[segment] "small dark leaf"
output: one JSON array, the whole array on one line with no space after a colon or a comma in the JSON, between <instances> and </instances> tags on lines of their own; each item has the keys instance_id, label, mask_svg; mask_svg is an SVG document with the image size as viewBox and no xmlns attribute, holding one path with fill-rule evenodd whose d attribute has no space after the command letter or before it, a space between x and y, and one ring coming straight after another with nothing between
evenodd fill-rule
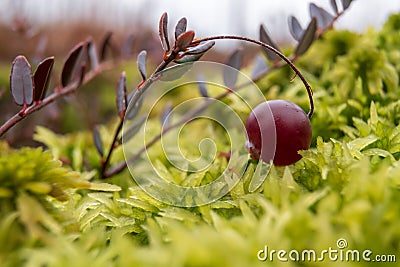
<instances>
[{"instance_id":1,"label":"small dark leaf","mask_svg":"<svg viewBox=\"0 0 400 267\"><path fill-rule=\"evenodd\" d=\"M175 28L175 39L177 39L179 35L180 35L186 31L187 25L187 19L184 17L180 19L177 24Z\"/></svg>"},{"instance_id":2,"label":"small dark leaf","mask_svg":"<svg viewBox=\"0 0 400 267\"><path fill-rule=\"evenodd\" d=\"M93 127L92 133L94 144L95 146L97 151L102 158L104 154L104 152L103 143L101 137L101 136L96 126L94 129Z\"/></svg>"},{"instance_id":3,"label":"small dark leaf","mask_svg":"<svg viewBox=\"0 0 400 267\"><path fill-rule=\"evenodd\" d=\"M345 10L350 6L350 5L352 1L353 0L341 0L342 6L344 11Z\"/></svg>"},{"instance_id":4,"label":"small dark leaf","mask_svg":"<svg viewBox=\"0 0 400 267\"><path fill-rule=\"evenodd\" d=\"M103 61L105 60L106 56L107 48L110 47L111 47L111 40L113 33L111 32L107 32L101 44L100 55L100 60Z\"/></svg>"},{"instance_id":5,"label":"small dark leaf","mask_svg":"<svg viewBox=\"0 0 400 267\"><path fill-rule=\"evenodd\" d=\"M168 16L166 12L161 16L159 23L159 35L163 50L166 52L167 52L171 49L170 48L168 37Z\"/></svg>"},{"instance_id":6,"label":"small dark leaf","mask_svg":"<svg viewBox=\"0 0 400 267\"><path fill-rule=\"evenodd\" d=\"M174 62L179 64L193 62L199 60L202 56L204 54L198 54L194 55L186 55L179 59L174 60Z\"/></svg>"},{"instance_id":7,"label":"small dark leaf","mask_svg":"<svg viewBox=\"0 0 400 267\"><path fill-rule=\"evenodd\" d=\"M92 38L90 37L87 41L87 55L88 53L89 60L91 67L92 70L97 70L97 69L99 66L99 61L97 51L97 49L94 43Z\"/></svg>"},{"instance_id":8,"label":"small dark leaf","mask_svg":"<svg viewBox=\"0 0 400 267\"><path fill-rule=\"evenodd\" d=\"M339 13L337 4L336 0L330 0L330 3L332 8L335 13L336 14L338 14Z\"/></svg>"},{"instance_id":9,"label":"small dark leaf","mask_svg":"<svg viewBox=\"0 0 400 267\"><path fill-rule=\"evenodd\" d=\"M33 94L34 86L32 78L31 66L27 60L24 56L21 55L16 57L12 64L10 79L10 87L11 93L16 104L22 106L22 105L27 106L32 104L33 100Z\"/></svg>"},{"instance_id":10,"label":"small dark leaf","mask_svg":"<svg viewBox=\"0 0 400 267\"><path fill-rule=\"evenodd\" d=\"M80 59L82 55L83 48L84 48L86 43L82 42L77 45L71 50L63 67L61 77L61 83L63 87L67 86L71 81L72 80L73 80L76 73L76 69L79 68L79 74L82 64L79 64Z\"/></svg>"},{"instance_id":11,"label":"small dark leaf","mask_svg":"<svg viewBox=\"0 0 400 267\"><path fill-rule=\"evenodd\" d=\"M139 71L141 75L143 81L147 79L146 68L146 61L147 51L143 50L138 54L137 61L137 63Z\"/></svg>"},{"instance_id":12,"label":"small dark leaf","mask_svg":"<svg viewBox=\"0 0 400 267\"><path fill-rule=\"evenodd\" d=\"M117 85L116 99L117 107L120 119L122 120L124 118L125 112L127 108L127 104L126 85L126 73L124 72L122 72L119 78Z\"/></svg>"},{"instance_id":13,"label":"small dark leaf","mask_svg":"<svg viewBox=\"0 0 400 267\"><path fill-rule=\"evenodd\" d=\"M264 57L260 55L256 57L253 63L253 68L251 73L251 77L253 80L258 78L262 75L265 74L268 69L268 66L266 61Z\"/></svg>"},{"instance_id":14,"label":"small dark leaf","mask_svg":"<svg viewBox=\"0 0 400 267\"><path fill-rule=\"evenodd\" d=\"M261 41L273 47L279 51L279 49L275 43L272 40L267 33L266 29L265 29L264 25L261 24L260 26L259 35L260 41ZM263 51L269 60L273 61L281 59L275 53L268 49L264 47L262 47Z\"/></svg>"},{"instance_id":15,"label":"small dark leaf","mask_svg":"<svg viewBox=\"0 0 400 267\"><path fill-rule=\"evenodd\" d=\"M45 97L47 89L49 84L50 76L54 63L54 57L49 57L40 62L34 74L34 95L33 97L34 101L41 101Z\"/></svg>"},{"instance_id":16,"label":"small dark leaf","mask_svg":"<svg viewBox=\"0 0 400 267\"><path fill-rule=\"evenodd\" d=\"M83 63L81 66L80 70L78 83L78 87L81 86L84 80L86 72L86 64Z\"/></svg>"},{"instance_id":17,"label":"small dark leaf","mask_svg":"<svg viewBox=\"0 0 400 267\"><path fill-rule=\"evenodd\" d=\"M211 42L206 42L203 44L198 45L194 47L189 47L182 55L179 59L174 60L175 63L180 63L178 64L192 62L199 60L203 55L206 52L213 47L215 43L214 41L209 41Z\"/></svg>"},{"instance_id":18,"label":"small dark leaf","mask_svg":"<svg viewBox=\"0 0 400 267\"><path fill-rule=\"evenodd\" d=\"M299 22L296 17L292 16L290 16L288 20L289 30L293 38L297 41L299 41L301 38L304 32L304 31L301 26Z\"/></svg>"},{"instance_id":19,"label":"small dark leaf","mask_svg":"<svg viewBox=\"0 0 400 267\"><path fill-rule=\"evenodd\" d=\"M231 54L226 63L226 65L227 65L237 70L240 70L242 64L243 52L241 49L237 49ZM234 71L229 68L224 68L223 76L224 84L229 88L230 88L234 87L237 81L238 73L237 71Z\"/></svg>"},{"instance_id":20,"label":"small dark leaf","mask_svg":"<svg viewBox=\"0 0 400 267\"><path fill-rule=\"evenodd\" d=\"M169 125L171 117L170 115L173 107L171 102L168 102L164 108L161 115L160 119L162 127L167 127Z\"/></svg>"},{"instance_id":21,"label":"small dark leaf","mask_svg":"<svg viewBox=\"0 0 400 267\"><path fill-rule=\"evenodd\" d=\"M179 51L183 51L190 45L194 38L195 33L193 32L195 31L188 31L183 33L177 37L175 47L178 48Z\"/></svg>"},{"instance_id":22,"label":"small dark leaf","mask_svg":"<svg viewBox=\"0 0 400 267\"><path fill-rule=\"evenodd\" d=\"M314 40L317 29L317 22L315 17L313 17L307 28L304 32L304 33L295 50L294 54L297 56L299 56L305 53L308 49Z\"/></svg>"},{"instance_id":23,"label":"small dark leaf","mask_svg":"<svg viewBox=\"0 0 400 267\"><path fill-rule=\"evenodd\" d=\"M138 114L143 102L143 98L139 90L135 90L133 94L129 97L129 103L128 108L126 112L126 116L125 117L129 120L130 120L137 116L137 114ZM132 102L130 101L135 101L135 104L133 105L129 104Z\"/></svg>"},{"instance_id":24,"label":"small dark leaf","mask_svg":"<svg viewBox=\"0 0 400 267\"><path fill-rule=\"evenodd\" d=\"M199 92L202 97L209 97L209 96L207 88L206 81L203 80L205 80L203 76L199 76L197 80L198 80L197 84L198 86Z\"/></svg>"},{"instance_id":25,"label":"small dark leaf","mask_svg":"<svg viewBox=\"0 0 400 267\"><path fill-rule=\"evenodd\" d=\"M332 22L334 20L334 16L328 12L324 9L312 3L310 3L309 8L309 10L311 18L314 17L318 20L317 21L318 28L323 29L327 28Z\"/></svg>"},{"instance_id":26,"label":"small dark leaf","mask_svg":"<svg viewBox=\"0 0 400 267\"><path fill-rule=\"evenodd\" d=\"M203 54L213 47L215 45L215 41L210 41L202 44L196 45L198 46L188 48L187 52L185 52L185 54L190 55L194 55Z\"/></svg>"},{"instance_id":27,"label":"small dark leaf","mask_svg":"<svg viewBox=\"0 0 400 267\"><path fill-rule=\"evenodd\" d=\"M123 141L126 142L128 141L138 133L141 127L144 123L148 117L148 116L144 114L145 115L140 116L134 123L132 123L127 130L123 132ZM122 141L121 139L120 141Z\"/></svg>"}]
</instances>

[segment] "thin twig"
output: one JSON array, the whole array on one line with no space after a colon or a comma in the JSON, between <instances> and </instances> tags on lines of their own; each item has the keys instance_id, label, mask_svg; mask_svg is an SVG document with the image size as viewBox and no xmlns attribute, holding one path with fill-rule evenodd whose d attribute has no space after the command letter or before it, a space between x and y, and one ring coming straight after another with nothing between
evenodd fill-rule
<instances>
[{"instance_id":1,"label":"thin twig","mask_svg":"<svg viewBox=\"0 0 400 267\"><path fill-rule=\"evenodd\" d=\"M140 90L142 94L146 91L146 90L151 84L156 76L168 66L174 59L177 54L175 52L171 52L171 54L164 60L158 65L154 71L147 80L143 82L143 81L134 89L136 90ZM110 162L111 158L113 152L117 146L117 141L123 127L124 120L120 120L120 121L114 133L113 141L112 142L108 151L108 153L105 160L101 162L101 168L100 177L103 178L107 178L107 168ZM134 106L139 99L138 97L136 100L134 99L135 102L129 104Z\"/></svg>"}]
</instances>

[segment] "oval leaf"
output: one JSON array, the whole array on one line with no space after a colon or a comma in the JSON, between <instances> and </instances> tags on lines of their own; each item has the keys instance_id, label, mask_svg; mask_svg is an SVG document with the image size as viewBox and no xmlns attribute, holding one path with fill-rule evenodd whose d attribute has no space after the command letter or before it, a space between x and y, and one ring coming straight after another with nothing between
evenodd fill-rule
<instances>
[{"instance_id":1,"label":"oval leaf","mask_svg":"<svg viewBox=\"0 0 400 267\"><path fill-rule=\"evenodd\" d=\"M123 132L123 141L126 142L130 140L138 133L141 127L144 123L148 117L148 116L144 114L145 115L140 116L134 123L132 123L127 130ZM122 144L122 140L120 140L121 142Z\"/></svg>"},{"instance_id":2,"label":"oval leaf","mask_svg":"<svg viewBox=\"0 0 400 267\"><path fill-rule=\"evenodd\" d=\"M91 67L92 70L96 70L99 66L99 61L97 51L97 49L94 43L92 38L90 37L87 41L87 52L89 59Z\"/></svg>"},{"instance_id":3,"label":"oval leaf","mask_svg":"<svg viewBox=\"0 0 400 267\"><path fill-rule=\"evenodd\" d=\"M215 45L215 41L210 41L202 44L196 45L198 46L188 48L188 51L185 53L189 55L194 55L203 54L213 47Z\"/></svg>"},{"instance_id":4,"label":"oval leaf","mask_svg":"<svg viewBox=\"0 0 400 267\"><path fill-rule=\"evenodd\" d=\"M64 65L62 70L61 81L62 86L64 87L68 85L74 77L76 73L76 70L79 64L78 63L80 58L82 54L83 49L86 43L82 42L81 42L73 48L70 52ZM81 66L80 65L79 68L79 72L81 68Z\"/></svg>"},{"instance_id":5,"label":"oval leaf","mask_svg":"<svg viewBox=\"0 0 400 267\"><path fill-rule=\"evenodd\" d=\"M175 63L180 63L178 64L193 62L199 60L202 56L204 54L198 54L194 55L186 55L180 58L181 59L174 60Z\"/></svg>"},{"instance_id":6,"label":"oval leaf","mask_svg":"<svg viewBox=\"0 0 400 267\"><path fill-rule=\"evenodd\" d=\"M187 25L187 19L184 17L180 19L177 24L175 28L175 39L177 39L179 35L180 35L186 31Z\"/></svg>"},{"instance_id":7,"label":"oval leaf","mask_svg":"<svg viewBox=\"0 0 400 267\"><path fill-rule=\"evenodd\" d=\"M241 69L243 55L243 51L240 49L238 49L231 54L226 63L226 65L227 65L237 70ZM233 71L228 68L224 68L223 76L224 84L229 88L234 87L237 81L238 73L237 71Z\"/></svg>"},{"instance_id":8,"label":"oval leaf","mask_svg":"<svg viewBox=\"0 0 400 267\"><path fill-rule=\"evenodd\" d=\"M260 41L261 41L273 47L277 50L279 51L279 49L276 44L275 44L267 33L266 29L265 29L264 25L261 24L260 26L259 35ZM280 58L275 53L268 49L264 47L262 47L263 52L264 52L268 59L269 59L272 61L279 60Z\"/></svg>"},{"instance_id":9,"label":"oval leaf","mask_svg":"<svg viewBox=\"0 0 400 267\"><path fill-rule=\"evenodd\" d=\"M341 0L342 6L344 11L345 10L350 6L350 5L352 1L353 0Z\"/></svg>"},{"instance_id":10,"label":"oval leaf","mask_svg":"<svg viewBox=\"0 0 400 267\"><path fill-rule=\"evenodd\" d=\"M45 97L49 82L50 75L54 64L54 57L49 57L40 62L34 74L34 95L33 97L34 101L40 101Z\"/></svg>"},{"instance_id":11,"label":"oval leaf","mask_svg":"<svg viewBox=\"0 0 400 267\"><path fill-rule=\"evenodd\" d=\"M129 108L126 112L126 117L129 121L130 120L137 116L137 114L138 114L143 102L143 98L139 90L135 90L133 94L129 99L129 104L131 101L135 101L135 104L133 105L130 104L128 107Z\"/></svg>"},{"instance_id":12,"label":"oval leaf","mask_svg":"<svg viewBox=\"0 0 400 267\"><path fill-rule=\"evenodd\" d=\"M311 18L314 17L318 20L317 21L318 26L320 29L324 29L328 27L332 22L334 20L334 16L332 15L324 9L318 6L313 3L310 3L309 8L309 10Z\"/></svg>"},{"instance_id":13,"label":"oval leaf","mask_svg":"<svg viewBox=\"0 0 400 267\"><path fill-rule=\"evenodd\" d=\"M184 50L190 45L194 38L195 33L193 32L195 31L188 31L181 34L177 37L175 47L178 48L179 51L183 51Z\"/></svg>"},{"instance_id":14,"label":"oval leaf","mask_svg":"<svg viewBox=\"0 0 400 267\"><path fill-rule=\"evenodd\" d=\"M330 3L332 8L335 13L336 14L338 14L339 13L337 4L336 0L330 0Z\"/></svg>"},{"instance_id":15,"label":"oval leaf","mask_svg":"<svg viewBox=\"0 0 400 267\"><path fill-rule=\"evenodd\" d=\"M253 63L253 68L251 73L251 77L253 80L257 79L263 75L268 71L268 67L267 63L265 59L262 55L258 55L255 59Z\"/></svg>"},{"instance_id":16,"label":"oval leaf","mask_svg":"<svg viewBox=\"0 0 400 267\"><path fill-rule=\"evenodd\" d=\"M104 154L103 144L102 141L101 136L96 126L92 131L93 141L97 151L102 158Z\"/></svg>"},{"instance_id":17,"label":"oval leaf","mask_svg":"<svg viewBox=\"0 0 400 267\"><path fill-rule=\"evenodd\" d=\"M168 16L166 12L161 16L159 23L159 37L164 51L167 52L171 49L170 48L168 37Z\"/></svg>"},{"instance_id":18,"label":"oval leaf","mask_svg":"<svg viewBox=\"0 0 400 267\"><path fill-rule=\"evenodd\" d=\"M160 73L160 80L163 81L173 81L178 79L182 77L185 73L189 71L192 66L192 64L191 63L187 63L185 64L175 65L166 69Z\"/></svg>"},{"instance_id":19,"label":"oval leaf","mask_svg":"<svg viewBox=\"0 0 400 267\"><path fill-rule=\"evenodd\" d=\"M125 117L124 116L127 106L126 86L126 73L124 72L122 72L120 76L117 84L116 100L118 112L121 120Z\"/></svg>"},{"instance_id":20,"label":"oval leaf","mask_svg":"<svg viewBox=\"0 0 400 267\"><path fill-rule=\"evenodd\" d=\"M10 87L11 93L16 104L21 106L24 105L28 105L32 104L33 100L33 88L34 84L33 83L32 76L31 67L27 60L24 56L21 55L16 57L12 64L10 79Z\"/></svg>"},{"instance_id":21,"label":"oval leaf","mask_svg":"<svg viewBox=\"0 0 400 267\"><path fill-rule=\"evenodd\" d=\"M317 22L315 17L313 17L307 28L304 32L304 33L295 50L294 54L297 56L299 56L305 53L308 49L314 40L317 29Z\"/></svg>"},{"instance_id":22,"label":"oval leaf","mask_svg":"<svg viewBox=\"0 0 400 267\"><path fill-rule=\"evenodd\" d=\"M296 17L292 16L290 16L288 20L289 30L292 36L296 41L300 41L300 40L303 35L304 31Z\"/></svg>"},{"instance_id":23,"label":"oval leaf","mask_svg":"<svg viewBox=\"0 0 400 267\"><path fill-rule=\"evenodd\" d=\"M137 61L137 63L139 71L141 75L143 81L147 79L146 68L146 63L147 51L143 50L138 54Z\"/></svg>"},{"instance_id":24,"label":"oval leaf","mask_svg":"<svg viewBox=\"0 0 400 267\"><path fill-rule=\"evenodd\" d=\"M100 60L103 61L105 60L107 52L108 47L111 47L111 40L113 33L111 32L107 32L101 44L100 55Z\"/></svg>"}]
</instances>

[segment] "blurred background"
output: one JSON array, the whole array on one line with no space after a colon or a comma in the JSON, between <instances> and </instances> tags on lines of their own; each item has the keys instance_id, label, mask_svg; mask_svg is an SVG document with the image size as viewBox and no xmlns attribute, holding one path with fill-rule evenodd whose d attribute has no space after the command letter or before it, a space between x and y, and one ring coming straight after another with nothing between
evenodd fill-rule
<instances>
[{"instance_id":1,"label":"blurred background","mask_svg":"<svg viewBox=\"0 0 400 267\"><path fill-rule=\"evenodd\" d=\"M184 16L188 18L189 23L188 27L195 30L198 36L212 35L226 33L257 37L259 24L264 23L272 37L279 43L293 42L288 33L287 21L288 15L295 15L304 26L309 22L309 14L308 3L313 2L320 6L332 11L329 0L245 0L206 0L198 1L176 0L165 1L159 0L84 0L0 0L0 7L1 41L0 59L9 60L22 51L37 50L41 52L61 53L70 49L72 44L88 35L97 36L102 34L106 31L112 31L118 36L135 36L135 40L144 39L146 47L153 46L150 41L157 40L156 31L159 17L166 10L169 15L171 29L178 19ZM389 14L400 11L400 0L355 0L347 14L336 23L336 28L346 28L357 31L363 31L368 27L373 26L379 28L385 20ZM27 43L18 39L22 32L31 41ZM223 43L216 48L225 48ZM155 48L160 49L158 42Z\"/></svg>"},{"instance_id":2,"label":"blurred background","mask_svg":"<svg viewBox=\"0 0 400 267\"><path fill-rule=\"evenodd\" d=\"M159 62L162 55L161 47L158 37L158 20L163 12L168 11L171 33L178 19L187 16L189 29L195 30L197 36L224 34L234 34L258 38L259 26L263 22L274 41L281 45L290 45L295 43L289 34L287 22L289 16L294 15L305 28L310 19L308 6L311 1L331 12L330 0L204 0L198 1L176 0L52 0L0 0L0 104L1 110L0 125L20 109L12 102L9 90L9 78L12 60L18 55L26 55L34 70L38 62L48 56L55 56L56 62L49 91L59 83L59 73L67 54L75 44L92 36L95 44L99 47L106 35L112 31L112 42L122 56L131 57L144 48L148 51L149 65L153 65ZM140 80L134 61L127 62L119 68L100 76L79 90L75 95L66 97L36 113L12 129L6 136L9 144L19 146L32 143L32 138L36 125L43 125L57 132L66 133L90 128L97 124L109 122L115 115L115 84L121 70L126 70L129 86L134 87ZM346 14L336 22L335 28L346 29L362 32L371 27L380 28L390 14L400 12L400 0L354 0ZM238 46L229 41L221 41L205 56L217 61L225 59L226 55ZM251 46L253 50L246 51L248 56L257 49Z\"/></svg>"}]
</instances>

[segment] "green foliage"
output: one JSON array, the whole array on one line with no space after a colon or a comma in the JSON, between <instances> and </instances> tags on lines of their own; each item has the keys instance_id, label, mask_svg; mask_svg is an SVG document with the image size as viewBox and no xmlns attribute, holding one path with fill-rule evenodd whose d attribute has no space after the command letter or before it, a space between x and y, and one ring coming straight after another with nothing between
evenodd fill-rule
<instances>
[{"instance_id":1,"label":"green foliage","mask_svg":"<svg viewBox=\"0 0 400 267\"><path fill-rule=\"evenodd\" d=\"M26 148L14 151L0 142L0 243L5 244L0 253L0 261L5 266L267 266L317 266L320 262L260 262L256 253L266 245L271 249L297 250L310 249L321 251L330 247L335 249L338 238L346 238L349 249L370 250L375 254L394 254L399 261L400 241L400 163L400 119L399 82L400 68L399 43L400 15L393 15L380 32L370 30L362 35L344 31L331 31L316 42L298 62L314 90L316 111L312 120L314 140L312 148L301 152L303 159L294 165L286 167L273 167L263 185L255 192L249 193L249 184L255 169L250 163L243 177L228 195L213 203L195 208L172 207L152 198L135 185L127 171L110 181L122 187L96 182L96 172L100 166L90 133L78 132L67 135L57 135L44 128L38 128L35 139L45 144L49 150ZM292 83L287 82L291 73L284 67L258 83L268 98L283 98L299 104L306 109L308 101L301 84L297 79ZM215 160L214 165L199 175L177 173L162 155L162 148L155 146L151 151L151 156L157 159L157 167L175 182L191 186L208 183L220 174L226 165L226 160L222 158ZM188 155L199 155L192 142L203 134L219 137L218 150L229 151L228 145L217 127L206 127L200 122L196 133L182 131L182 146ZM326 261L327 266L375 266L364 262ZM104 144L112 142L111 127L101 127L100 131ZM123 159L122 151L116 150L115 161ZM152 118L150 124L156 125L158 118ZM84 173L88 165L94 172Z\"/></svg>"}]
</instances>

